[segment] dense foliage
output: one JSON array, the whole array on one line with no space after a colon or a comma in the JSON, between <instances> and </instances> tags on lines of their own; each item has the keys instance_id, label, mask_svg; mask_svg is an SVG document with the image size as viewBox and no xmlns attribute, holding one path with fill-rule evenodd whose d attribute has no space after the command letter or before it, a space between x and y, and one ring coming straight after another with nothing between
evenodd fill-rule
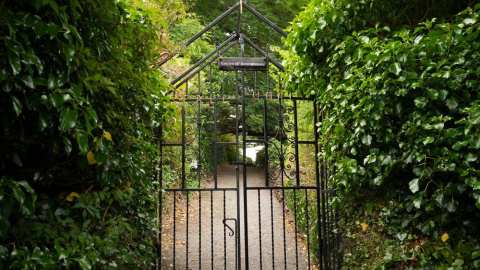
<instances>
[{"instance_id":1,"label":"dense foliage","mask_svg":"<svg viewBox=\"0 0 480 270\"><path fill-rule=\"evenodd\" d=\"M432 8L419 9L424 1L331 1L315 0L296 18L286 43L291 49L288 63L289 77L286 82L292 90L316 97L323 112L323 120L319 127L322 137L322 157L331 162L331 178L338 189L342 206L349 218L342 221L350 228L357 223L358 231L345 231L345 259L346 267L370 269L417 267L428 269L478 269L480 265L480 162L478 155L480 144L480 107L479 84L480 68L479 5L455 15L456 12L466 8L470 1L427 1ZM357 244L362 248L348 250L349 242L361 240ZM378 247L371 247L372 236L378 237ZM424 20L438 15L439 19Z\"/></svg>"},{"instance_id":2,"label":"dense foliage","mask_svg":"<svg viewBox=\"0 0 480 270\"><path fill-rule=\"evenodd\" d=\"M167 91L168 85L154 65L162 50L160 38L168 22L181 17L184 12L180 1L157 2L131 1L22 0L0 2L0 85L0 176L0 269L117 268L149 268L154 262L154 247L156 235L156 198L154 191L152 171L156 149L154 142L154 129L168 112L162 92ZM159 11L170 16L158 15Z\"/></svg>"}]
</instances>

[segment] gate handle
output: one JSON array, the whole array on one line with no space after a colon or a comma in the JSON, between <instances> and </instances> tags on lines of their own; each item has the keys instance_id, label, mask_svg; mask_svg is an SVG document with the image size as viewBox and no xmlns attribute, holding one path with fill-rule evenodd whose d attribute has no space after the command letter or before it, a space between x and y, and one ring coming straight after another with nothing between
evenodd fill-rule
<instances>
[{"instance_id":1,"label":"gate handle","mask_svg":"<svg viewBox=\"0 0 480 270\"><path fill-rule=\"evenodd\" d=\"M231 227L227 224L226 223L227 220L231 220L235 221L235 229L236 227L236 219L234 218L226 218L228 219L223 219L223 223L225 227L226 227L230 230L229 235L230 236L234 236L235 232Z\"/></svg>"}]
</instances>

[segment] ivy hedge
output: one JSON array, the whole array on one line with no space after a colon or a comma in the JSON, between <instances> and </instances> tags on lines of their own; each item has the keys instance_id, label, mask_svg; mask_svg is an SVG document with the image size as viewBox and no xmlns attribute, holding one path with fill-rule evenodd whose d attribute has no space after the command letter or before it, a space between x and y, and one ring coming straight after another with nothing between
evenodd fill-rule
<instances>
[{"instance_id":1,"label":"ivy hedge","mask_svg":"<svg viewBox=\"0 0 480 270\"><path fill-rule=\"evenodd\" d=\"M383 250L371 250L361 259L378 258L367 265L361 261L345 263L352 268L383 269L411 267L429 269L480 269L480 161L479 157L480 141L480 4L466 8L472 3L441 1L433 8L418 12L410 6L421 1L333 1L313 0L293 22L286 42L290 47L287 84L292 91L315 96L322 110L323 120L317 125L321 134L322 158L331 161L331 180L339 192L340 209L363 222L360 234L371 228L381 229L390 246ZM372 204L382 214L371 219L383 224L368 224L365 213L372 213ZM460 7L466 10L453 15ZM355 221L343 220L351 225Z\"/></svg>"},{"instance_id":2,"label":"ivy hedge","mask_svg":"<svg viewBox=\"0 0 480 270\"><path fill-rule=\"evenodd\" d=\"M0 199L0 269L113 269L149 268L154 264L155 252L157 199L154 190L152 169L156 152L154 141L154 129L162 118L170 114L163 92L167 90L168 84L156 68L155 61L160 53L158 32L166 26L161 16L153 16L157 5L147 10L131 4L136 1L17 0L0 3Z\"/></svg>"}]
</instances>

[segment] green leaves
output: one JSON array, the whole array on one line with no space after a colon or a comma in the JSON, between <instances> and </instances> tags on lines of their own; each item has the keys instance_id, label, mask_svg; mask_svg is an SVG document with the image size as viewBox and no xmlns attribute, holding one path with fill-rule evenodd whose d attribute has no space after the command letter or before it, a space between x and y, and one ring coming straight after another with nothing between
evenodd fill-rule
<instances>
[{"instance_id":1,"label":"green leaves","mask_svg":"<svg viewBox=\"0 0 480 270\"><path fill-rule=\"evenodd\" d=\"M27 75L20 75L19 78L27 87L31 89L35 89L35 85L31 76Z\"/></svg>"},{"instance_id":2,"label":"green leaves","mask_svg":"<svg viewBox=\"0 0 480 270\"><path fill-rule=\"evenodd\" d=\"M126 260L133 262L137 268L148 269L154 252L151 243L155 214L153 206L157 200L153 193L152 173L153 161L142 157L157 155L152 131L161 119L167 122L164 93L168 92L169 82L163 79L160 71L150 66L159 55L157 28L146 15L129 1L109 1L99 2L71 1L66 5L54 0L33 0L0 5L4 26L1 34L0 75L1 92L0 105L1 140L0 163L2 170L0 182L0 240L4 243L16 242L14 246L0 246L0 269L4 265L11 268L45 269L68 268L81 269L104 268L131 269ZM169 8L173 5L184 8L183 4L169 1L168 7L159 4L149 8L159 20L164 20L164 13L179 19L182 15ZM142 14L143 23L126 19L130 9ZM134 231L134 239L117 237L122 230ZM95 154L96 164L89 167L87 155L90 151ZM122 247L129 247L130 257L122 255ZM134 2L148 7L149 3ZM69 200L68 194L78 194Z\"/></svg>"},{"instance_id":3,"label":"green leaves","mask_svg":"<svg viewBox=\"0 0 480 270\"><path fill-rule=\"evenodd\" d=\"M389 71L393 73L398 76L402 70L402 69L399 63L394 63L389 67Z\"/></svg>"},{"instance_id":4,"label":"green leaves","mask_svg":"<svg viewBox=\"0 0 480 270\"><path fill-rule=\"evenodd\" d=\"M76 129L75 130L75 135L78 145L80 152L82 155L86 155L89 149L88 146L88 139L87 134L84 130Z\"/></svg>"},{"instance_id":5,"label":"green leaves","mask_svg":"<svg viewBox=\"0 0 480 270\"><path fill-rule=\"evenodd\" d=\"M19 74L21 70L21 65L20 61L17 57L11 56L9 58L9 62L11 67L13 71L13 75L15 76Z\"/></svg>"},{"instance_id":6,"label":"green leaves","mask_svg":"<svg viewBox=\"0 0 480 270\"><path fill-rule=\"evenodd\" d=\"M79 263L79 264L82 270L88 270L92 269L92 265L90 261L87 257L83 256L83 257L74 259Z\"/></svg>"},{"instance_id":7,"label":"green leaves","mask_svg":"<svg viewBox=\"0 0 480 270\"><path fill-rule=\"evenodd\" d=\"M65 56L67 64L69 64L73 59L75 52L74 46L70 44L67 44L63 45L63 52Z\"/></svg>"},{"instance_id":8,"label":"green leaves","mask_svg":"<svg viewBox=\"0 0 480 270\"><path fill-rule=\"evenodd\" d=\"M12 100L13 109L15 113L15 114L17 118L20 114L22 110L22 106L23 108L21 101L17 98L15 96L11 96Z\"/></svg>"},{"instance_id":9,"label":"green leaves","mask_svg":"<svg viewBox=\"0 0 480 270\"><path fill-rule=\"evenodd\" d=\"M458 105L458 101L454 98L449 98L451 99L447 99L446 102L447 107L452 110L456 109Z\"/></svg>"},{"instance_id":10,"label":"green leaves","mask_svg":"<svg viewBox=\"0 0 480 270\"><path fill-rule=\"evenodd\" d=\"M444 233L444 228L455 228L455 232L448 231L452 237L444 244L449 248L455 247L460 239L469 239L469 244L479 246L480 235L476 229L480 224L476 207L480 205L480 159L477 154L480 147L480 83L478 79L480 60L478 53L480 49L478 10L465 10L461 14L406 27L393 26L390 20L375 20L386 13L408 12L409 7L390 8L399 1L328 1L313 1L292 25L287 41L290 49L286 66L288 89L306 94L313 93L324 115L319 130L322 147L321 158L330 161L333 181L336 185L346 208L356 209L359 202L379 194L380 200L393 200L392 204L401 205L398 219L408 219L407 231L421 231L423 235L433 238ZM402 221L396 222L389 219L392 230L388 235L394 238L404 231L398 229ZM427 250L423 258L418 257L421 266L432 254ZM367 23L356 7L369 16ZM367 29L369 22L379 23L375 28ZM469 259L462 258L467 266L474 269ZM387 24L393 31L387 32L380 28ZM323 28L317 23L323 19L328 25ZM333 22L333 17L344 24ZM451 267L454 259L444 268ZM383 264L389 267L396 267L392 264ZM395 259L402 260L401 254ZM420 0L413 5L418 7Z\"/></svg>"},{"instance_id":11,"label":"green leaves","mask_svg":"<svg viewBox=\"0 0 480 270\"><path fill-rule=\"evenodd\" d=\"M412 180L409 183L409 188L412 192L413 193L417 193L419 190L420 185L419 182L419 178L416 178Z\"/></svg>"},{"instance_id":12,"label":"green leaves","mask_svg":"<svg viewBox=\"0 0 480 270\"><path fill-rule=\"evenodd\" d=\"M67 108L63 110L62 111L60 115L60 130L63 132L74 127L77 123L78 117L78 109L73 109Z\"/></svg>"},{"instance_id":13,"label":"green leaves","mask_svg":"<svg viewBox=\"0 0 480 270\"><path fill-rule=\"evenodd\" d=\"M372 141L372 137L371 135L367 135L363 137L362 142L364 144L368 146L371 145Z\"/></svg>"},{"instance_id":14,"label":"green leaves","mask_svg":"<svg viewBox=\"0 0 480 270\"><path fill-rule=\"evenodd\" d=\"M7 194L12 194L15 200L19 207L20 211L23 215L30 215L34 214L35 210L35 204L37 197L34 190L31 187L26 181L13 181L3 177L0 181L0 187L1 193L7 191ZM2 195L0 198L0 202L8 207L14 207L14 205L3 201L6 198ZM10 213L11 209L7 212Z\"/></svg>"},{"instance_id":15,"label":"green leaves","mask_svg":"<svg viewBox=\"0 0 480 270\"><path fill-rule=\"evenodd\" d=\"M423 97L418 97L420 98L416 98L414 101L415 106L419 107L417 108L421 108L425 107L428 102L427 98Z\"/></svg>"},{"instance_id":16,"label":"green leaves","mask_svg":"<svg viewBox=\"0 0 480 270\"><path fill-rule=\"evenodd\" d=\"M434 137L432 137L428 136L430 137L425 137L423 140L423 144L426 145L432 143L434 141Z\"/></svg>"}]
</instances>

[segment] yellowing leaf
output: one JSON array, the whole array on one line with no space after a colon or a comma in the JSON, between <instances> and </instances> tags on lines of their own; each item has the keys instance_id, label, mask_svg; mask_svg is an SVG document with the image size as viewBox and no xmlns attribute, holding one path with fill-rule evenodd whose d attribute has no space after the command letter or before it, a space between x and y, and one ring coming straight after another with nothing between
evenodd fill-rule
<instances>
[{"instance_id":1,"label":"yellowing leaf","mask_svg":"<svg viewBox=\"0 0 480 270\"><path fill-rule=\"evenodd\" d=\"M442 242L446 242L449 238L449 236L447 232L445 232L441 237Z\"/></svg>"},{"instance_id":2,"label":"yellowing leaf","mask_svg":"<svg viewBox=\"0 0 480 270\"><path fill-rule=\"evenodd\" d=\"M368 227L369 226L365 223L363 222L359 225L361 225L363 231L366 231Z\"/></svg>"},{"instance_id":3,"label":"yellowing leaf","mask_svg":"<svg viewBox=\"0 0 480 270\"><path fill-rule=\"evenodd\" d=\"M107 139L113 142L111 134L109 132L105 132L102 136Z\"/></svg>"},{"instance_id":4,"label":"yellowing leaf","mask_svg":"<svg viewBox=\"0 0 480 270\"><path fill-rule=\"evenodd\" d=\"M66 200L69 201L73 201L75 197L76 198L79 198L80 196L79 194L75 192L72 192L68 195L70 196L67 196Z\"/></svg>"},{"instance_id":5,"label":"yellowing leaf","mask_svg":"<svg viewBox=\"0 0 480 270\"><path fill-rule=\"evenodd\" d=\"M95 156L93 152L89 151L87 154L87 158L89 166L90 165L94 165L96 163Z\"/></svg>"}]
</instances>

